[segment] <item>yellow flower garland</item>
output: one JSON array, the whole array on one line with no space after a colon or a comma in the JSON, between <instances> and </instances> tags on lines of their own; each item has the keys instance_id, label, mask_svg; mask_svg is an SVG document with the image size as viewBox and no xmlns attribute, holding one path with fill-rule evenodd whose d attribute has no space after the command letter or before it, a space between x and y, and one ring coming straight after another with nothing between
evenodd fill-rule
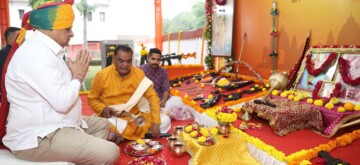
<instances>
[{"instance_id":1,"label":"yellow flower garland","mask_svg":"<svg viewBox=\"0 0 360 165\"><path fill-rule=\"evenodd\" d=\"M297 165L304 161L306 162L316 157L317 157L317 153L322 150L329 152L333 150L338 147L342 147L346 146L350 144L355 140L360 138L360 130L356 130L350 133L347 133L343 135L338 137L334 140L328 142L328 143L324 144L320 144L319 146L312 149L305 150L301 150L297 152L291 154L287 156L282 152L277 150L277 149L272 146L268 145L259 139L251 136L240 130L232 126L231 131L235 132L239 132L247 141L255 146L255 147L264 151L275 158L280 161L285 162L289 165Z\"/></svg>"}]
</instances>

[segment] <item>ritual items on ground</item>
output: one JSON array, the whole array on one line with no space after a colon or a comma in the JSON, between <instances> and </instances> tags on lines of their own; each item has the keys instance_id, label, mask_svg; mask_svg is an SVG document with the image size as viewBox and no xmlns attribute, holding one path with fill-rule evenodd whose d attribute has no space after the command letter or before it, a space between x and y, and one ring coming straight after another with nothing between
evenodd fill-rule
<instances>
[{"instance_id":1,"label":"ritual items on ground","mask_svg":"<svg viewBox=\"0 0 360 165\"><path fill-rule=\"evenodd\" d=\"M224 107L218 107L210 109L208 109L205 113L210 117L217 121L219 125L217 128L218 128L218 132L223 135L228 135L230 132L230 124L231 124L237 120L237 113L232 109L226 106L222 106Z\"/></svg>"},{"instance_id":2,"label":"ritual items on ground","mask_svg":"<svg viewBox=\"0 0 360 165\"><path fill-rule=\"evenodd\" d=\"M171 150L173 148L173 144L178 141L180 140L176 137L178 136L171 136L167 138L167 145Z\"/></svg>"},{"instance_id":3,"label":"ritual items on ground","mask_svg":"<svg viewBox=\"0 0 360 165\"><path fill-rule=\"evenodd\" d=\"M176 136L180 134L182 131L183 133L184 127L182 126L176 126L174 129L174 135Z\"/></svg>"},{"instance_id":4,"label":"ritual items on ground","mask_svg":"<svg viewBox=\"0 0 360 165\"><path fill-rule=\"evenodd\" d=\"M139 139L137 140L128 142L124 147L124 152L129 155L132 156L139 157L143 156L152 155L161 151L162 149L162 144L158 141L156 141L148 139Z\"/></svg>"},{"instance_id":5,"label":"ritual items on ground","mask_svg":"<svg viewBox=\"0 0 360 165\"><path fill-rule=\"evenodd\" d=\"M175 142L173 145L172 151L174 155L174 156L179 157L183 155L184 155L184 154L186 151L185 145L184 143L179 141L180 142Z\"/></svg>"},{"instance_id":6,"label":"ritual items on ground","mask_svg":"<svg viewBox=\"0 0 360 165\"><path fill-rule=\"evenodd\" d=\"M158 157L150 156L147 156L143 157L137 158L129 162L128 165L166 165L166 161L163 159Z\"/></svg>"},{"instance_id":7,"label":"ritual items on ground","mask_svg":"<svg viewBox=\"0 0 360 165\"><path fill-rule=\"evenodd\" d=\"M242 122L238 127L240 130L245 131L248 129L253 130L261 130L262 126L262 124L260 123L252 123L252 122L250 123L246 122Z\"/></svg>"},{"instance_id":8,"label":"ritual items on ground","mask_svg":"<svg viewBox=\"0 0 360 165\"><path fill-rule=\"evenodd\" d=\"M212 107L216 105L220 99L220 97L223 95L216 95L216 96L208 100L204 103L201 103L200 106L201 107L205 109L208 108Z\"/></svg>"},{"instance_id":9,"label":"ritual items on ground","mask_svg":"<svg viewBox=\"0 0 360 165\"><path fill-rule=\"evenodd\" d=\"M192 107L199 112L203 112L207 109L216 106L221 106L226 105L228 106L237 104L245 101L252 100L259 97L264 95L266 90L269 88L269 85L263 83L263 80L260 80L256 77L250 77L241 75L237 75L229 73L219 73L212 71L208 71L206 72L201 72L197 74L193 74L192 77L194 78L188 78L192 76L191 75L187 75L170 80L174 84L178 84L175 86L173 85L170 91L171 95L176 96L182 97L184 103L185 103ZM234 82L229 80L234 79L235 75L238 81ZM183 81L190 81L190 84L185 84L187 83ZM211 98L207 97L211 94L212 96ZM202 79L199 80L200 76ZM208 82L212 79L210 83Z\"/></svg>"},{"instance_id":10,"label":"ritual items on ground","mask_svg":"<svg viewBox=\"0 0 360 165\"><path fill-rule=\"evenodd\" d=\"M232 90L236 89L250 85L254 83L255 82L251 80L249 81L242 81L232 82L227 86L225 86L225 89L228 90Z\"/></svg>"},{"instance_id":11,"label":"ritual items on ground","mask_svg":"<svg viewBox=\"0 0 360 165\"><path fill-rule=\"evenodd\" d=\"M199 138L198 138L197 142L202 145L206 146L210 146L215 144L216 143L216 139L212 136L203 136Z\"/></svg>"}]
</instances>

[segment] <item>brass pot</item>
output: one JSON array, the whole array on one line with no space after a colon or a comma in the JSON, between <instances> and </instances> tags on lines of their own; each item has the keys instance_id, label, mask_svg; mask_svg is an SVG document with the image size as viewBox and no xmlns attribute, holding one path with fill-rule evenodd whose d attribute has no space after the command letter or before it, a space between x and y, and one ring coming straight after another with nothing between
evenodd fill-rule
<instances>
[{"instance_id":1,"label":"brass pot","mask_svg":"<svg viewBox=\"0 0 360 165\"><path fill-rule=\"evenodd\" d=\"M174 135L177 136L182 132L183 132L184 128L181 126L176 126L174 130Z\"/></svg>"},{"instance_id":2,"label":"brass pot","mask_svg":"<svg viewBox=\"0 0 360 165\"><path fill-rule=\"evenodd\" d=\"M229 134L230 132L230 124L225 124L227 125L219 125L218 128L219 133L225 135L225 134Z\"/></svg>"},{"instance_id":3,"label":"brass pot","mask_svg":"<svg viewBox=\"0 0 360 165\"><path fill-rule=\"evenodd\" d=\"M178 138L175 136L171 136L167 138L167 146L171 149L172 149L175 142L178 142Z\"/></svg>"},{"instance_id":4,"label":"brass pot","mask_svg":"<svg viewBox=\"0 0 360 165\"><path fill-rule=\"evenodd\" d=\"M174 156L178 157L182 156L185 152L186 150L185 151L185 147L184 143L180 142L175 142L173 145L172 151L173 151Z\"/></svg>"}]
</instances>

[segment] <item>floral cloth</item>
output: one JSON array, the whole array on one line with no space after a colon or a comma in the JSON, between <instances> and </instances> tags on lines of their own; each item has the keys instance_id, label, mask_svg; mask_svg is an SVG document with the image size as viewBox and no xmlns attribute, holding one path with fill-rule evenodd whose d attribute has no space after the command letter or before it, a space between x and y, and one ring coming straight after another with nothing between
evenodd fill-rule
<instances>
[{"instance_id":1,"label":"floral cloth","mask_svg":"<svg viewBox=\"0 0 360 165\"><path fill-rule=\"evenodd\" d=\"M321 107L306 103L306 101L295 102L284 98L279 97L275 97L269 101L274 103L278 106L275 108L260 104L256 104L252 102L248 102L244 104L243 109L251 112L255 112L261 117L270 121L270 125L274 128L275 133L281 136L299 129L304 129L309 128L314 130L318 132L322 135L330 138L335 135L338 130L347 122L356 119L360 117L360 111L355 111L337 112L338 106L336 106L330 110L324 107Z\"/></svg>"},{"instance_id":2,"label":"floral cloth","mask_svg":"<svg viewBox=\"0 0 360 165\"><path fill-rule=\"evenodd\" d=\"M286 99L280 98L278 99L269 99L270 103L271 102L277 105L274 108L263 104L256 104L252 101L245 103L242 109L248 111L257 113L259 117L266 119L270 121L270 125L274 130L275 134L281 136L285 135L290 132L296 131L296 130L309 128L320 132L324 129L323 125L323 121L321 113L316 107L309 104L304 103L300 102L296 102Z\"/></svg>"}]
</instances>

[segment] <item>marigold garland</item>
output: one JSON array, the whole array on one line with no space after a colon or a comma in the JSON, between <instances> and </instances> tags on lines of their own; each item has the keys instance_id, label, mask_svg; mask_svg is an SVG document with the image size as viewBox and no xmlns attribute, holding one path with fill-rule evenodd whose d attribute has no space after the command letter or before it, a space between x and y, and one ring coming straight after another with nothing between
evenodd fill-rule
<instances>
[{"instance_id":1,"label":"marigold garland","mask_svg":"<svg viewBox=\"0 0 360 165\"><path fill-rule=\"evenodd\" d=\"M177 65L173 65L169 66L169 65L162 66L166 69L182 69L184 68L189 69L189 68L193 69L197 68L202 69L204 69L204 66L199 64L191 64L181 65L175 64ZM194 74L193 72L192 74Z\"/></svg>"},{"instance_id":2,"label":"marigold garland","mask_svg":"<svg viewBox=\"0 0 360 165\"><path fill-rule=\"evenodd\" d=\"M312 97L314 100L318 100L319 99L323 100L324 103L328 103L331 99L332 98L336 97L340 94L341 88L342 87L341 83L336 83L335 87L329 97L321 97L318 95L321 87L322 87L323 81L318 81L315 86L313 91L312 92Z\"/></svg>"},{"instance_id":3,"label":"marigold garland","mask_svg":"<svg viewBox=\"0 0 360 165\"><path fill-rule=\"evenodd\" d=\"M328 143L324 144L320 144L319 146L312 149L305 150L301 150L297 152L291 154L287 156L284 153L269 145L257 138L253 137L238 129L232 126L231 129L232 132L237 132L241 134L246 140L248 142L254 145L255 147L264 151L278 160L282 162L286 162L289 165L297 165L301 162L305 160L310 160L318 156L318 152L322 150L329 152L333 150L338 147L342 147L346 146L350 144L355 140L359 139L360 137L360 130L356 130L350 133L347 133L343 135L338 137L334 140L328 142Z\"/></svg>"},{"instance_id":4,"label":"marigold garland","mask_svg":"<svg viewBox=\"0 0 360 165\"><path fill-rule=\"evenodd\" d=\"M325 61L318 69L314 69L314 63L312 63L311 59L312 55L310 54L306 55L306 68L309 74L313 76L316 76L323 72L324 72L324 70L328 68L328 67L333 61L337 56L337 53L332 52Z\"/></svg>"},{"instance_id":5,"label":"marigold garland","mask_svg":"<svg viewBox=\"0 0 360 165\"><path fill-rule=\"evenodd\" d=\"M188 59L186 58L192 57L196 58L196 52L192 52L194 53L188 53L186 54L182 53L181 55L183 59Z\"/></svg>"},{"instance_id":6,"label":"marigold garland","mask_svg":"<svg viewBox=\"0 0 360 165\"><path fill-rule=\"evenodd\" d=\"M350 69L350 65L349 61L346 60L342 57L340 57L338 61L339 63L339 71L341 75L342 79L345 83L350 85L352 86L356 86L360 84L360 77L358 77L354 79L351 77L349 69Z\"/></svg>"},{"instance_id":7,"label":"marigold garland","mask_svg":"<svg viewBox=\"0 0 360 165\"><path fill-rule=\"evenodd\" d=\"M207 42L207 54L204 60L205 63L209 70L214 68L213 61L213 60L211 56L212 35L212 21L213 5L213 1L211 0L206 0L205 3L206 20L206 24L205 29L203 35L204 38Z\"/></svg>"}]
</instances>

